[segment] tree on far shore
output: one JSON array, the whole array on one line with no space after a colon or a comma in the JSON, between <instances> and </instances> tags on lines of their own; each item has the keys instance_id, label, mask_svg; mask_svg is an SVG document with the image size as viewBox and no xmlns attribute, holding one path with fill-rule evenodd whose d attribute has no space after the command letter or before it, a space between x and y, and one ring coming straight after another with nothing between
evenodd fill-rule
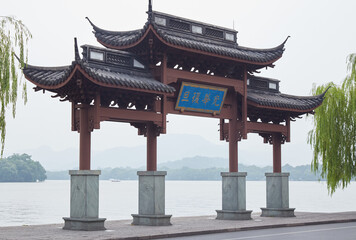
<instances>
[{"instance_id":1,"label":"tree on far shore","mask_svg":"<svg viewBox=\"0 0 356 240\"><path fill-rule=\"evenodd\" d=\"M0 124L1 156L3 155L6 131L6 109L8 108L9 104L12 105L12 116L15 117L18 87L22 85L22 95L25 104L27 100L26 83L19 81L16 69L15 54L15 50L19 55L19 67L24 67L22 66L27 60L27 45L28 41L32 36L27 27L23 24L21 20L17 20L16 18L7 16L0 16L0 100L1 104L0 109Z\"/></svg>"},{"instance_id":2,"label":"tree on far shore","mask_svg":"<svg viewBox=\"0 0 356 240\"><path fill-rule=\"evenodd\" d=\"M338 187L345 188L356 176L356 54L352 54L347 58L348 66L348 73L340 87L333 82L313 88L313 94L320 94L329 88L322 105L315 110L314 119L314 127L309 133L308 142L313 148L313 154L312 169L316 172L320 171L322 177L326 179L329 192L333 194Z\"/></svg>"},{"instance_id":3,"label":"tree on far shore","mask_svg":"<svg viewBox=\"0 0 356 240\"><path fill-rule=\"evenodd\" d=\"M0 159L0 182L30 182L43 181L47 178L45 170L40 163L32 160L30 155L24 154L20 155L18 154L14 154L4 159Z\"/></svg>"}]
</instances>

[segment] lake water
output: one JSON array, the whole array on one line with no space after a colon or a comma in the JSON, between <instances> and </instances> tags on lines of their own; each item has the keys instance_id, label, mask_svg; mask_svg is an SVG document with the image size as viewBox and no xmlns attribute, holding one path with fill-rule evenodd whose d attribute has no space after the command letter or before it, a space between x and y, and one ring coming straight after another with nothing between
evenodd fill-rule
<instances>
[{"instance_id":1,"label":"lake water","mask_svg":"<svg viewBox=\"0 0 356 240\"><path fill-rule=\"evenodd\" d=\"M49 180L41 183L0 183L0 226L32 225L36 224L63 223L62 217L69 217L70 187L70 181ZM184 216L216 215L215 209L221 209L221 181L166 181L166 214L171 214L175 217ZM295 207L296 211L327 212L356 211L356 183L351 184L346 190L338 190L331 198L328 194L325 182L291 182L289 183L290 195L290 207ZM113 182L109 181L100 181L100 210L99 217L104 217L108 220L131 219L131 214L138 212L138 181L130 181ZM266 190L264 181L247 181L247 209L256 212L260 212L260 207L265 207Z\"/></svg>"}]
</instances>

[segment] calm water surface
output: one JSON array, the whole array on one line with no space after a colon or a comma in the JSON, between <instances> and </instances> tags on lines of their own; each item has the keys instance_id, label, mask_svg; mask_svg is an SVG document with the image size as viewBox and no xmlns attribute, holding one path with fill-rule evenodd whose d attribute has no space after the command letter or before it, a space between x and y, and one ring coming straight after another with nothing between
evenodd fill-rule
<instances>
[{"instance_id":1,"label":"calm water surface","mask_svg":"<svg viewBox=\"0 0 356 240\"><path fill-rule=\"evenodd\" d=\"M70 181L49 180L41 183L0 183L0 226L26 225L56 223L63 223L62 217L69 217L70 187ZM216 215L215 209L221 209L221 181L166 181L166 214L171 214L176 217L183 216ZM290 193L290 207L295 207L296 211L329 212L356 211L356 183L351 184L346 190L338 190L331 198L328 194L326 184L322 182L294 182L289 183ZM131 219L131 214L138 212L138 181L130 181L113 182L109 181L100 181L100 210L99 217L104 217L110 220ZM247 181L247 209L256 212L260 212L260 207L265 207L265 181Z\"/></svg>"}]
</instances>

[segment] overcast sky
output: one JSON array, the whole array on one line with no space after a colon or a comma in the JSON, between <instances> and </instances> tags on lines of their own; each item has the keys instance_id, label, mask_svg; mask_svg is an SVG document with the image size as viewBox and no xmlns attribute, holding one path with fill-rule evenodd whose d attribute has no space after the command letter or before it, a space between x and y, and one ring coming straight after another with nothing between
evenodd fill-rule
<instances>
[{"instance_id":1,"label":"overcast sky","mask_svg":"<svg viewBox=\"0 0 356 240\"><path fill-rule=\"evenodd\" d=\"M258 48L272 48L282 43L287 36L291 36L287 43L283 57L277 61L274 69L263 70L260 75L281 80L280 87L281 92L301 96L310 95L313 83L324 84L331 81L340 83L346 75L346 57L351 53L356 52L356 41L355 18L356 1L348 0L338 1L312 0L297 0L293 1L277 0L268 1L262 0L250 0L246 1L236 0L205 1L179 0L153 0L153 10L229 28L235 28L238 32L238 43L242 46ZM77 36L79 45L90 44L99 46L85 17L89 17L96 25L104 29L116 31L139 29L146 23L147 0L103 0L99 1L87 0L63 0L59 1L41 0L8 0L1 3L0 16L12 15L23 21L33 34L29 47L29 64L43 66L56 66L69 65L74 58L73 38ZM69 148L78 148L79 134L71 131L70 116L70 103L51 98L51 93L43 94L32 90L33 85L28 83L29 102L25 107L19 101L16 119L7 118L7 127L5 155L21 152L47 145L57 151ZM127 124L101 123L101 129L92 133L92 149L96 151L122 146L145 145L145 138L137 136L137 130ZM218 120L168 115L167 134L191 134L198 135L216 144L228 145L219 141ZM311 119L307 120L303 118L291 125L291 142L282 146L282 162L294 165L311 163L311 151L306 142L308 131L312 128ZM272 147L262 143L262 138L249 133L248 140L243 140L239 145L239 149L268 150L272 155ZM300 160L288 160L288 155Z\"/></svg>"}]
</instances>

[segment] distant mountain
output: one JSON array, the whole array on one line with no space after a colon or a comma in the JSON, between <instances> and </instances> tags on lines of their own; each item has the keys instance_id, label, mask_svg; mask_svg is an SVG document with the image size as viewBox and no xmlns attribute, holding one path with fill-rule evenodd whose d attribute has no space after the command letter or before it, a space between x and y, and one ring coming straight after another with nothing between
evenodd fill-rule
<instances>
[{"instance_id":1,"label":"distant mountain","mask_svg":"<svg viewBox=\"0 0 356 240\"><path fill-rule=\"evenodd\" d=\"M228 143L216 144L211 142L200 136L183 134L169 134L158 137L158 164L166 164L161 166L174 167L174 165L184 165L184 161L188 163L193 156L204 156L205 161L191 161L191 168L205 167L203 168L214 167L219 167L224 168L228 166ZM132 147L119 147L100 151L92 150L92 154L91 165L92 169L125 167L136 168L144 168L146 164L146 145ZM74 169L78 169L79 165L79 149L68 149L61 151L56 151L47 146L35 149L31 149L23 152L32 156L35 161L39 161L47 170L54 171ZM271 164L272 155L270 150L266 158L266 148L259 147L257 152L255 148L249 149L239 148L239 163L249 165L265 166ZM182 162L171 163L177 160Z\"/></svg>"},{"instance_id":2,"label":"distant mountain","mask_svg":"<svg viewBox=\"0 0 356 240\"><path fill-rule=\"evenodd\" d=\"M198 168L206 163L211 164L215 162L222 164L224 159L209 158L197 156L198 157L188 158L168 163L161 164L158 169L161 170L167 171L166 180L212 180L216 181L221 180L221 172L228 172L228 167L213 167L213 166ZM124 180L138 180L137 171L145 170L143 168L108 168L102 169L100 177L101 180L117 179ZM315 181L319 180L318 175L314 175L311 171L310 165L306 165L295 167L288 165L284 165L282 168L283 172L290 172L290 181ZM251 181L266 181L265 173L273 171L271 166L264 167L248 166L239 163L239 172L247 172L247 176L246 180ZM69 179L68 171L53 172L47 171L47 177L51 180L60 180Z\"/></svg>"},{"instance_id":3,"label":"distant mountain","mask_svg":"<svg viewBox=\"0 0 356 240\"><path fill-rule=\"evenodd\" d=\"M191 157L180 159L182 160L171 161L159 164L160 169L161 168L176 169L184 168L182 167L187 167L192 169L196 169L217 168L228 168L229 163L227 158L210 157L196 156L195 157Z\"/></svg>"},{"instance_id":4,"label":"distant mountain","mask_svg":"<svg viewBox=\"0 0 356 240\"><path fill-rule=\"evenodd\" d=\"M35 149L26 150L25 153L31 156L33 160L40 162L43 167L47 170L52 170L56 171L59 170L78 169L78 161L79 153L78 149L68 149L61 151L55 151L49 147L48 146L44 146L39 148Z\"/></svg>"}]
</instances>

